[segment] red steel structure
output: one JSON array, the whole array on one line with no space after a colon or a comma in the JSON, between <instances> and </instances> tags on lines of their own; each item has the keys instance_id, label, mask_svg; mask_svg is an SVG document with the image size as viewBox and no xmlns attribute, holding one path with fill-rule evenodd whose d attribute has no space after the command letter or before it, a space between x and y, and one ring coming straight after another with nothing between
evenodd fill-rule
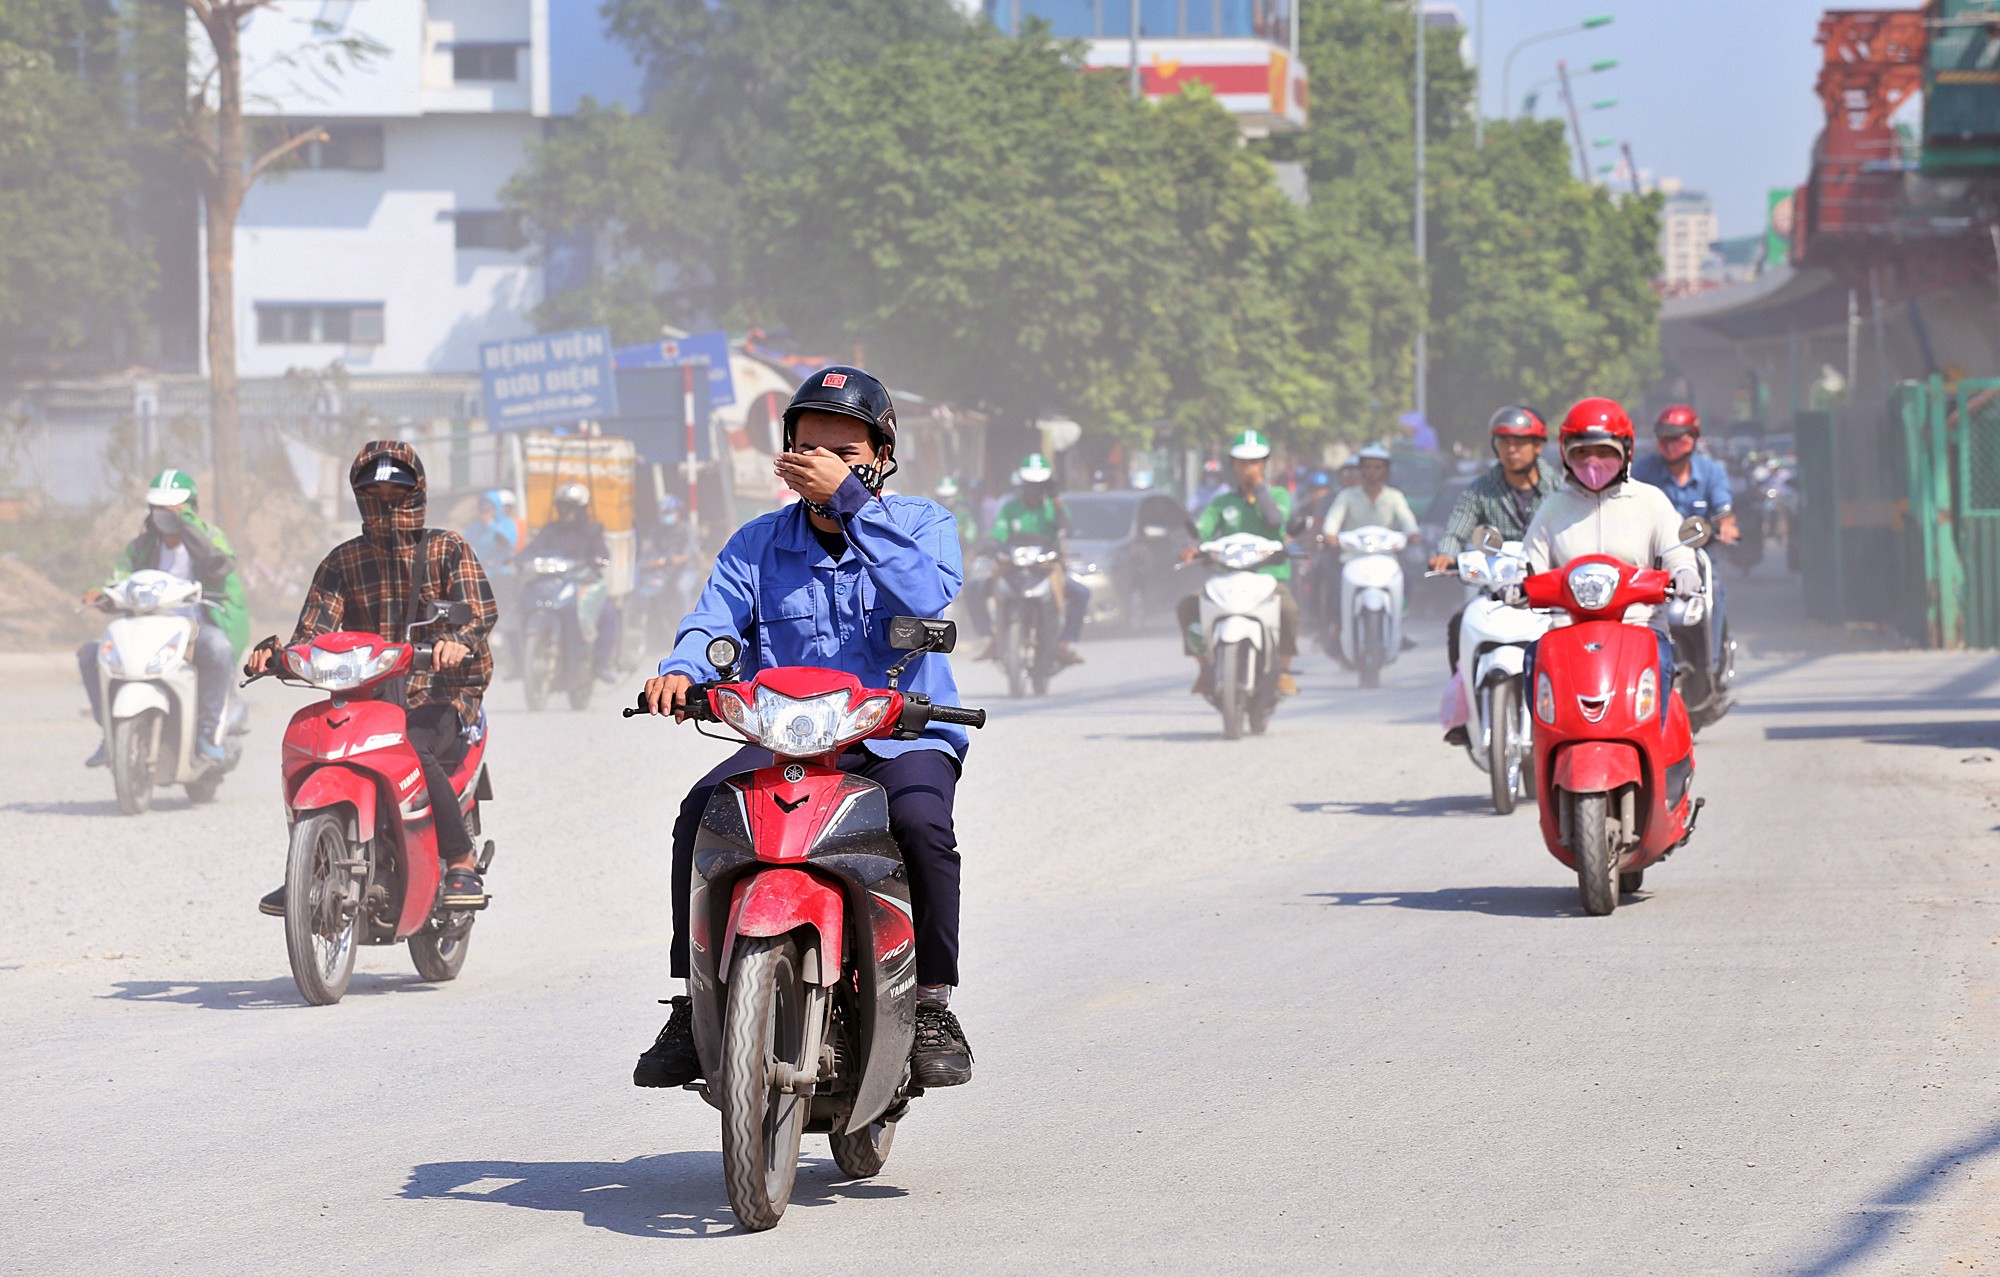
<instances>
[{"instance_id":1,"label":"red steel structure","mask_svg":"<svg viewBox=\"0 0 2000 1277\"><path fill-rule=\"evenodd\" d=\"M1823 15L1816 40L1824 49L1824 63L1815 86L1826 111L1827 124L1815 148L1812 173L1801 193L1792 256L1801 261L1820 236L1879 235L1890 231L1901 199L1906 161L1891 117L1913 96L1922 92L1927 30L1923 9L1897 10L1830 10Z\"/></svg>"}]
</instances>

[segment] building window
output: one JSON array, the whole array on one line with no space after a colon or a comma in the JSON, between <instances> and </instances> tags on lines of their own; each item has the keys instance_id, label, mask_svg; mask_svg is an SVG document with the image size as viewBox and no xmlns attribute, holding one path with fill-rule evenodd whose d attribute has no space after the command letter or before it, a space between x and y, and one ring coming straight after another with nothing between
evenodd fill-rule
<instances>
[{"instance_id":1,"label":"building window","mask_svg":"<svg viewBox=\"0 0 2000 1277\"><path fill-rule=\"evenodd\" d=\"M460 82L513 82L517 80L518 45L503 45L459 45L452 48L454 80Z\"/></svg>"},{"instance_id":2,"label":"building window","mask_svg":"<svg viewBox=\"0 0 2000 1277\"><path fill-rule=\"evenodd\" d=\"M255 307L257 323L257 340L259 345L312 344L381 345L384 339L384 305L379 303L259 303Z\"/></svg>"},{"instance_id":3,"label":"building window","mask_svg":"<svg viewBox=\"0 0 2000 1277\"><path fill-rule=\"evenodd\" d=\"M384 131L382 125L369 123L306 123L287 121L261 121L255 131L260 154L302 133L319 132L325 134L322 139L304 144L282 162L286 167L321 170L380 171L384 166Z\"/></svg>"},{"instance_id":4,"label":"building window","mask_svg":"<svg viewBox=\"0 0 2000 1277\"><path fill-rule=\"evenodd\" d=\"M455 248L460 249L485 249L512 252L525 248L526 240L519 214L507 211L491 210L460 210L455 215Z\"/></svg>"}]
</instances>

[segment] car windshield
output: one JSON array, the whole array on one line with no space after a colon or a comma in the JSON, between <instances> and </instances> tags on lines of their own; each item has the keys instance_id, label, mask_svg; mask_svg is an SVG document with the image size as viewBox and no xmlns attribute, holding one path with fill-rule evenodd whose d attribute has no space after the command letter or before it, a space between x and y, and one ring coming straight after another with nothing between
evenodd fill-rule
<instances>
[{"instance_id":1,"label":"car windshield","mask_svg":"<svg viewBox=\"0 0 2000 1277\"><path fill-rule=\"evenodd\" d=\"M1122 498L1107 499L1094 495L1079 494L1066 497L1065 502L1069 535L1079 540L1114 541L1131 536L1139 502Z\"/></svg>"}]
</instances>

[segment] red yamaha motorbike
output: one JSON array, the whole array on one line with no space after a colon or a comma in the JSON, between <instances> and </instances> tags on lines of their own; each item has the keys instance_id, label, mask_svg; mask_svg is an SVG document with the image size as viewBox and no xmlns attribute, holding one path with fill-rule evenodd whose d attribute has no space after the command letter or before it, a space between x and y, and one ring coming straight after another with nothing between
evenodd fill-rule
<instances>
[{"instance_id":1,"label":"red yamaha motorbike","mask_svg":"<svg viewBox=\"0 0 2000 1277\"><path fill-rule=\"evenodd\" d=\"M889 829L887 795L876 782L838 770L837 761L847 746L874 738L915 739L931 721L983 727L986 712L940 705L894 688L904 665L926 651L951 652L956 628L948 622L896 617L890 624L890 645L908 654L889 671L889 690L867 689L851 674L810 667L774 668L736 682L740 646L728 636L713 640L706 655L723 678L689 689L685 716L699 723L720 722L776 756L772 765L735 776L716 789L695 838L690 903L690 988L695 1040L708 1081L689 1084L721 1112L726 1194L742 1226L756 1232L776 1225L790 1200L803 1133L826 1133L837 1165L853 1178L874 1175L884 1165L898 1121L921 1090L908 1080L915 1025L915 940L907 872Z\"/></svg>"},{"instance_id":2,"label":"red yamaha motorbike","mask_svg":"<svg viewBox=\"0 0 2000 1277\"><path fill-rule=\"evenodd\" d=\"M1556 570L1530 576L1522 586L1527 606L1565 610L1574 624L1552 629L1533 647L1524 682L1533 689L1533 755L1543 837L1552 856L1576 871L1585 912L1601 916L1614 912L1622 892L1638 891L1647 869L1690 839L1704 800L1690 798L1695 765L1686 706L1667 673L1671 662L1656 630L1621 620L1628 606L1663 604L1669 596L1669 574L1659 569L1640 569L1607 555L1585 555ZM1701 544L1706 526L1682 529L1683 544Z\"/></svg>"},{"instance_id":3,"label":"red yamaha motorbike","mask_svg":"<svg viewBox=\"0 0 2000 1277\"><path fill-rule=\"evenodd\" d=\"M282 775L291 833L286 876L285 931L291 968L300 994L312 1005L336 1004L348 989L357 945L407 943L417 971L428 982L453 980L464 964L475 910L440 907L442 866L420 761L406 738L403 705L381 696L390 681L429 668L431 645L391 641L372 633L338 632L277 651L265 675L332 693L293 715L283 738ZM486 721L483 711L469 733L469 749L450 777L472 835L480 834L480 802L492 796L484 759ZM471 616L468 604L438 600L426 621L463 625ZM482 847L477 866L484 873L494 854L490 839Z\"/></svg>"}]
</instances>

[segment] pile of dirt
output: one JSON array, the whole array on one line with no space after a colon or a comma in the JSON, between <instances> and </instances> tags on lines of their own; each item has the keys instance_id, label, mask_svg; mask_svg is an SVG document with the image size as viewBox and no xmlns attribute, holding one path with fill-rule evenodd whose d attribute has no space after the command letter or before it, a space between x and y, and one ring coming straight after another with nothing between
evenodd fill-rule
<instances>
[{"instance_id":1,"label":"pile of dirt","mask_svg":"<svg viewBox=\"0 0 2000 1277\"><path fill-rule=\"evenodd\" d=\"M31 566L11 556L0 556L0 651L13 652L54 650L76 646L96 631L97 613L76 614L76 599Z\"/></svg>"}]
</instances>

